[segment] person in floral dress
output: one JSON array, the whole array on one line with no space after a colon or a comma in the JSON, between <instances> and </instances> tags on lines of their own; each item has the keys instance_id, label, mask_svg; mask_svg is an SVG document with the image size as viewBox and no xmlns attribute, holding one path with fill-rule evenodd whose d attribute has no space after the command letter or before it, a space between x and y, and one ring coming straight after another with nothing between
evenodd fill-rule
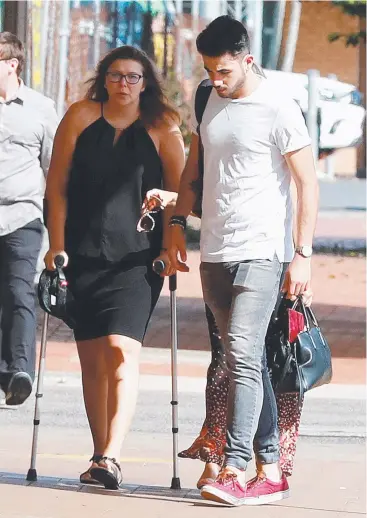
<instances>
[{"instance_id":1,"label":"person in floral dress","mask_svg":"<svg viewBox=\"0 0 367 518\"><path fill-rule=\"evenodd\" d=\"M224 348L214 317L209 308L205 307L211 346L211 361L207 373L207 382L205 395L206 405L206 415L200 433L190 447L179 453L180 458L201 459L205 464L205 468L197 483L198 488L215 479L219 472L224 459L224 449L226 442L226 430L227 398L229 383L229 378L226 371L226 364ZM292 393L276 394L280 450L280 464L282 472L288 477L292 475L298 435L303 404L303 400L300 403L298 394ZM312 297L311 291L304 295L305 304L310 305ZM257 465L257 469L261 472L261 465Z\"/></svg>"}]
</instances>

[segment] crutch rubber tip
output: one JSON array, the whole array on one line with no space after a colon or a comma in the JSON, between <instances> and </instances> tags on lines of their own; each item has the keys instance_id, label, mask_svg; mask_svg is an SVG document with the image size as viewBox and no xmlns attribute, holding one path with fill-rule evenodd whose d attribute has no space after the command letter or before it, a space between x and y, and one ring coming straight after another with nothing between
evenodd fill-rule
<instances>
[{"instance_id":1,"label":"crutch rubber tip","mask_svg":"<svg viewBox=\"0 0 367 518\"><path fill-rule=\"evenodd\" d=\"M176 477L173 477L172 480L171 485L171 489L178 490L180 490L181 489L180 478Z\"/></svg>"},{"instance_id":2,"label":"crutch rubber tip","mask_svg":"<svg viewBox=\"0 0 367 518\"><path fill-rule=\"evenodd\" d=\"M37 473L36 469L29 468L26 479L28 481L37 481Z\"/></svg>"}]
</instances>

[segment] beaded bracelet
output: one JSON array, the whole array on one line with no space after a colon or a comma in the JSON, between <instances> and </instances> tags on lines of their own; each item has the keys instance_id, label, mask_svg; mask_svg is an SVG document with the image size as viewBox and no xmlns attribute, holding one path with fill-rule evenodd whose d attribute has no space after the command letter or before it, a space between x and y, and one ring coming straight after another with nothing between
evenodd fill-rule
<instances>
[{"instance_id":1,"label":"beaded bracelet","mask_svg":"<svg viewBox=\"0 0 367 518\"><path fill-rule=\"evenodd\" d=\"M172 215L169 221L169 226L178 225L185 230L186 228L186 219L184 216L180 216Z\"/></svg>"}]
</instances>

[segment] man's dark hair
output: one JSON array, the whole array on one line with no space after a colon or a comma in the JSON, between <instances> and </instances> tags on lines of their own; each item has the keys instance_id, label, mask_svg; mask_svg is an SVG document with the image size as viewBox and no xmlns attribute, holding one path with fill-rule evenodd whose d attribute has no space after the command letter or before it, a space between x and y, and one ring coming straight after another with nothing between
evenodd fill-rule
<instances>
[{"instance_id":1,"label":"man's dark hair","mask_svg":"<svg viewBox=\"0 0 367 518\"><path fill-rule=\"evenodd\" d=\"M15 34L8 32L0 32L0 59L5 60L9 60L15 58L18 60L17 75L19 76L23 70L25 59L25 53L23 44L18 38Z\"/></svg>"},{"instance_id":2,"label":"man's dark hair","mask_svg":"<svg viewBox=\"0 0 367 518\"><path fill-rule=\"evenodd\" d=\"M198 36L196 40L197 49L200 54L211 57L218 57L228 53L234 56L244 53L250 53L250 44L248 32L242 23L228 15L224 15L213 20Z\"/></svg>"}]
</instances>

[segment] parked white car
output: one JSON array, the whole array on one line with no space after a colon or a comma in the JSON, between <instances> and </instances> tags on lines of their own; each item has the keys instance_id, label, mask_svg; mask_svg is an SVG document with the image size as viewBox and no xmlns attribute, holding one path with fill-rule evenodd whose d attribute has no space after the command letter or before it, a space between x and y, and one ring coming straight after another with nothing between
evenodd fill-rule
<instances>
[{"instance_id":1,"label":"parked white car","mask_svg":"<svg viewBox=\"0 0 367 518\"><path fill-rule=\"evenodd\" d=\"M320 77L318 81L319 91L319 99L318 106L320 110L320 139L319 143L320 153L333 151L340 148L352 147L358 144L362 139L365 111L361 103L362 96L354 85L342 82L335 79ZM274 83L275 87L283 91L287 90L292 97L299 103L303 113L307 114L308 104L308 74L293 73L271 70L265 70L266 77Z\"/></svg>"}]
</instances>

